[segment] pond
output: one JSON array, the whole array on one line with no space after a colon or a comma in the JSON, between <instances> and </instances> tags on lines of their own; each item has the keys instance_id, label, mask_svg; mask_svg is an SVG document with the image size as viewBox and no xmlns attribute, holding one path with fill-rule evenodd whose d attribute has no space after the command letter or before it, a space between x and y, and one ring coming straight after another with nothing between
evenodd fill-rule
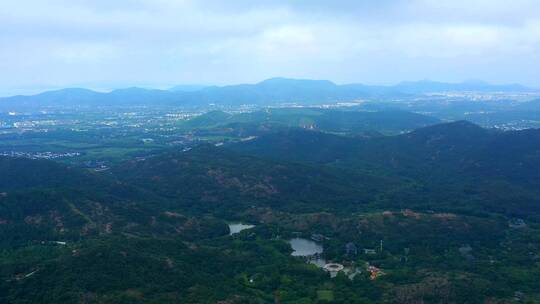
<instances>
[{"instance_id":1,"label":"pond","mask_svg":"<svg viewBox=\"0 0 540 304\"><path fill-rule=\"evenodd\" d=\"M291 246L294 251L292 253L293 256L312 256L317 254L321 254L323 251L323 247L313 241L307 239L299 238L294 238L290 240L289 241L289 242Z\"/></svg>"},{"instance_id":2,"label":"pond","mask_svg":"<svg viewBox=\"0 0 540 304\"><path fill-rule=\"evenodd\" d=\"M232 235L241 232L241 231L255 227L254 225L239 223L230 223L228 224L230 231L230 235Z\"/></svg>"}]
</instances>

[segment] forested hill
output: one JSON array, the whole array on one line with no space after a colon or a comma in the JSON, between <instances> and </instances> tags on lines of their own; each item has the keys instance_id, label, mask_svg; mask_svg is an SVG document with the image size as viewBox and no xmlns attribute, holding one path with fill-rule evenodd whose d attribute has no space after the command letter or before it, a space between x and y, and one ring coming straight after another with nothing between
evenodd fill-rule
<instances>
[{"instance_id":1,"label":"forested hill","mask_svg":"<svg viewBox=\"0 0 540 304\"><path fill-rule=\"evenodd\" d=\"M172 207L188 209L197 213L203 212L221 213L226 217L254 206L268 207L295 212L343 208L354 209L362 206L366 202L374 200L376 195L397 182L393 180L351 172L346 173L335 169L273 160L243 155L212 145L203 145L186 152L177 151L165 153L141 162L133 161L127 162L115 168L112 172L126 183L135 185L171 199ZM364 179L362 185L357 182Z\"/></svg>"},{"instance_id":2,"label":"forested hill","mask_svg":"<svg viewBox=\"0 0 540 304\"><path fill-rule=\"evenodd\" d=\"M291 129L261 136L253 140L230 144L228 148L238 152L283 160L306 161L321 163L341 162L370 164L396 170L408 167L451 167L468 171L509 177L540 177L533 169L540 164L538 154L540 150L540 130L534 129L507 132L485 129L464 120L425 127L403 135L368 138L355 138L338 136L309 130Z\"/></svg>"},{"instance_id":3,"label":"forested hill","mask_svg":"<svg viewBox=\"0 0 540 304\"><path fill-rule=\"evenodd\" d=\"M237 114L231 114L220 111L212 111L187 121L183 124L184 128L194 129L223 128L240 124L264 126L274 128L302 128L342 134L362 134L366 132L376 132L384 134L396 134L439 123L438 119L424 115L405 111L381 111L373 112L353 110L349 111L313 108L278 108Z\"/></svg>"},{"instance_id":4,"label":"forested hill","mask_svg":"<svg viewBox=\"0 0 540 304\"><path fill-rule=\"evenodd\" d=\"M32 160L24 158L0 157L0 172L3 172L0 176L0 191L25 189L32 188L72 188L89 187L93 184L100 183L100 179L89 172L69 167L65 165L50 161L42 160Z\"/></svg>"},{"instance_id":5,"label":"forested hill","mask_svg":"<svg viewBox=\"0 0 540 304\"><path fill-rule=\"evenodd\" d=\"M222 225L218 230L211 219L192 219L179 213L174 213L167 209L167 204L161 204L163 199L141 188L120 182L109 176L100 175L83 169L73 168L47 160L34 160L18 158L2 157L0 161L0 169L2 173L0 180L0 247L21 245L33 240L64 241L105 234L129 233L133 235L171 235L188 238L201 237L214 230L223 235L228 231L222 222L215 225ZM208 228L200 229L198 224L203 221L209 224Z\"/></svg>"},{"instance_id":6,"label":"forested hill","mask_svg":"<svg viewBox=\"0 0 540 304\"><path fill-rule=\"evenodd\" d=\"M413 205L422 205L421 201L431 206L446 206L450 200L456 203L455 207L460 206L480 210L495 210L506 212L524 214L540 214L540 207L538 181L540 177L540 140L530 140L540 137L540 130L529 130L509 132L502 132L483 129L467 121L459 121L419 129L403 135L362 139L346 138L310 131L290 131L262 136L254 140L230 145L229 149L242 153L287 161L320 164L349 171L363 172L368 171L391 176L408 177L415 181L419 187L404 193L399 192L391 197L408 205L406 197L417 198Z\"/></svg>"},{"instance_id":7,"label":"forested hill","mask_svg":"<svg viewBox=\"0 0 540 304\"><path fill-rule=\"evenodd\" d=\"M188 151L171 150L144 160L130 160L113 167L111 174L101 175L51 162L9 158L0 159L3 175L0 181L0 190L8 193L10 199L13 192L26 196L31 195L30 190L52 193L57 201L96 213L96 206L112 212L116 206L127 210L130 218L148 208L153 209L152 216L160 212L183 210L193 214L213 213L222 216L229 216L253 206L270 207L291 212L330 210L339 212L377 208L394 208L413 207L443 210L467 210L471 212L496 212L534 216L540 214L539 191L536 181L540 179L539 139L539 130L501 132L483 129L471 123L460 121L452 123L435 125L397 136L366 138L346 137L296 128L260 136L252 140L216 147L212 145L202 145ZM148 220L148 215L143 215L141 219Z\"/></svg>"},{"instance_id":8,"label":"forested hill","mask_svg":"<svg viewBox=\"0 0 540 304\"><path fill-rule=\"evenodd\" d=\"M460 121L423 128L398 136L368 138L352 138L294 128L264 135L252 140L217 147L205 145L186 152L176 151L163 154L141 162L130 161L114 169L114 174L124 182L173 199L177 207L188 208L195 212L222 212L226 214L252 206L267 206L292 212L323 209L342 210L365 210L369 208L397 208L410 207L427 209L463 211L475 213L493 212L534 216L540 214L539 190L536 186L539 144L522 141L524 132L540 133L536 130L503 133L484 129L465 121ZM499 149L500 153L487 153L499 146L514 146L514 151Z\"/></svg>"},{"instance_id":9,"label":"forested hill","mask_svg":"<svg viewBox=\"0 0 540 304\"><path fill-rule=\"evenodd\" d=\"M310 130L294 129L289 129L279 132L263 135L253 140L232 144L229 148L240 152L245 151L251 154L272 157L287 160L298 160L302 159L319 162L348 159L353 160L371 159L369 160L382 163L386 160L402 157L420 160L423 158L434 158L447 153L454 154L458 157L464 157L464 154L480 148L499 135L495 132L487 130L466 121L458 121L421 128L402 135L371 138L356 138L339 136Z\"/></svg>"}]
</instances>

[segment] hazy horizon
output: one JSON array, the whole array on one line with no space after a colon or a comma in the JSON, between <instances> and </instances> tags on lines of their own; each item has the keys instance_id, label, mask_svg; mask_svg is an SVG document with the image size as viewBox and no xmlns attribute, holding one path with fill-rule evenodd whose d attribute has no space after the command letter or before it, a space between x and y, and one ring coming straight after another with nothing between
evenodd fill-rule
<instances>
[{"instance_id":1,"label":"hazy horizon","mask_svg":"<svg viewBox=\"0 0 540 304\"><path fill-rule=\"evenodd\" d=\"M15 91L15 93L11 94L4 92L0 92L0 98L18 96L29 96L52 91L67 89L85 89L103 93L108 93L117 90L133 88L139 88L151 90L172 90L178 86L195 86L207 87L216 86L220 87L249 84L256 84L267 80L279 78L298 80L313 80L330 81L337 85L345 85L358 84L372 86L385 86L389 87L409 82L428 82L453 84L476 83L481 83L491 85L521 85L529 89L540 90L538 87L526 86L520 83L496 83L488 82L478 79L469 79L457 82L447 82L430 79L405 80L394 83L371 83L353 82L339 83L329 79L286 78L288 77L276 76L253 82L239 83L226 83L222 84L206 83L192 83L166 84L124 83L126 84L118 84L106 87L93 84L77 84L62 86L55 86L47 87L47 86L28 88L21 88Z\"/></svg>"},{"instance_id":2,"label":"hazy horizon","mask_svg":"<svg viewBox=\"0 0 540 304\"><path fill-rule=\"evenodd\" d=\"M255 82L274 77L309 79L327 79L339 84L352 83L391 85L403 81L430 80L456 83L476 78L494 84L519 84L540 89L540 1L518 0L509 5L507 1L439 1L421 0L409 1L395 0L377 1L288 1L268 0L260 1L172 0L132 0L112 3L108 1L56 0L44 2L35 0L5 0L0 6L0 40L2 44L0 51L0 96L32 94L52 89L75 87L105 90L136 86L162 89L183 84L224 85Z\"/></svg>"}]
</instances>

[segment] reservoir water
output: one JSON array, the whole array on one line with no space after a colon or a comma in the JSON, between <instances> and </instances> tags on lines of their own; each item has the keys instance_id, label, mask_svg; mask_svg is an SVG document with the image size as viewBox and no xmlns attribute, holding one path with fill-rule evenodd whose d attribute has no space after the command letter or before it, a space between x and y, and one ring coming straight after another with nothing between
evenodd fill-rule
<instances>
[{"instance_id":1,"label":"reservoir water","mask_svg":"<svg viewBox=\"0 0 540 304\"><path fill-rule=\"evenodd\" d=\"M358 274L362 272L362 271L354 266L350 266L344 267L343 265L335 263L330 263L320 256L323 252L323 246L311 240L306 239L302 238L294 238L288 241L294 251L290 254L294 256L299 256L306 257L308 263L313 264L318 267L323 269L329 273L331 278L337 277L338 272L342 271L352 280Z\"/></svg>"},{"instance_id":2,"label":"reservoir water","mask_svg":"<svg viewBox=\"0 0 540 304\"><path fill-rule=\"evenodd\" d=\"M241 231L255 227L254 225L239 223L230 223L228 224L230 231L230 235L232 235L241 232Z\"/></svg>"},{"instance_id":3,"label":"reservoir water","mask_svg":"<svg viewBox=\"0 0 540 304\"><path fill-rule=\"evenodd\" d=\"M299 238L294 238L290 240L289 241L289 242L291 246L294 251L292 253L293 256L312 256L316 254L321 254L323 251L323 247L313 241L307 239Z\"/></svg>"}]
</instances>

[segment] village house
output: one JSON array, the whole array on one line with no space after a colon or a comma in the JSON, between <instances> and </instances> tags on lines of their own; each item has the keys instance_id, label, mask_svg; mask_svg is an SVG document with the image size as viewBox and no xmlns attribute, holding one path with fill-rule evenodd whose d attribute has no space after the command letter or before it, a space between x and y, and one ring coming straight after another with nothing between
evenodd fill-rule
<instances>
[{"instance_id":1,"label":"village house","mask_svg":"<svg viewBox=\"0 0 540 304\"><path fill-rule=\"evenodd\" d=\"M345 249L346 255L352 257L352 256L356 256L358 254L358 250L356 245L352 242L350 242L345 245Z\"/></svg>"},{"instance_id":2,"label":"village house","mask_svg":"<svg viewBox=\"0 0 540 304\"><path fill-rule=\"evenodd\" d=\"M370 249L364 248L363 250L365 255L366 254L372 255L376 254L376 250L374 249Z\"/></svg>"}]
</instances>

